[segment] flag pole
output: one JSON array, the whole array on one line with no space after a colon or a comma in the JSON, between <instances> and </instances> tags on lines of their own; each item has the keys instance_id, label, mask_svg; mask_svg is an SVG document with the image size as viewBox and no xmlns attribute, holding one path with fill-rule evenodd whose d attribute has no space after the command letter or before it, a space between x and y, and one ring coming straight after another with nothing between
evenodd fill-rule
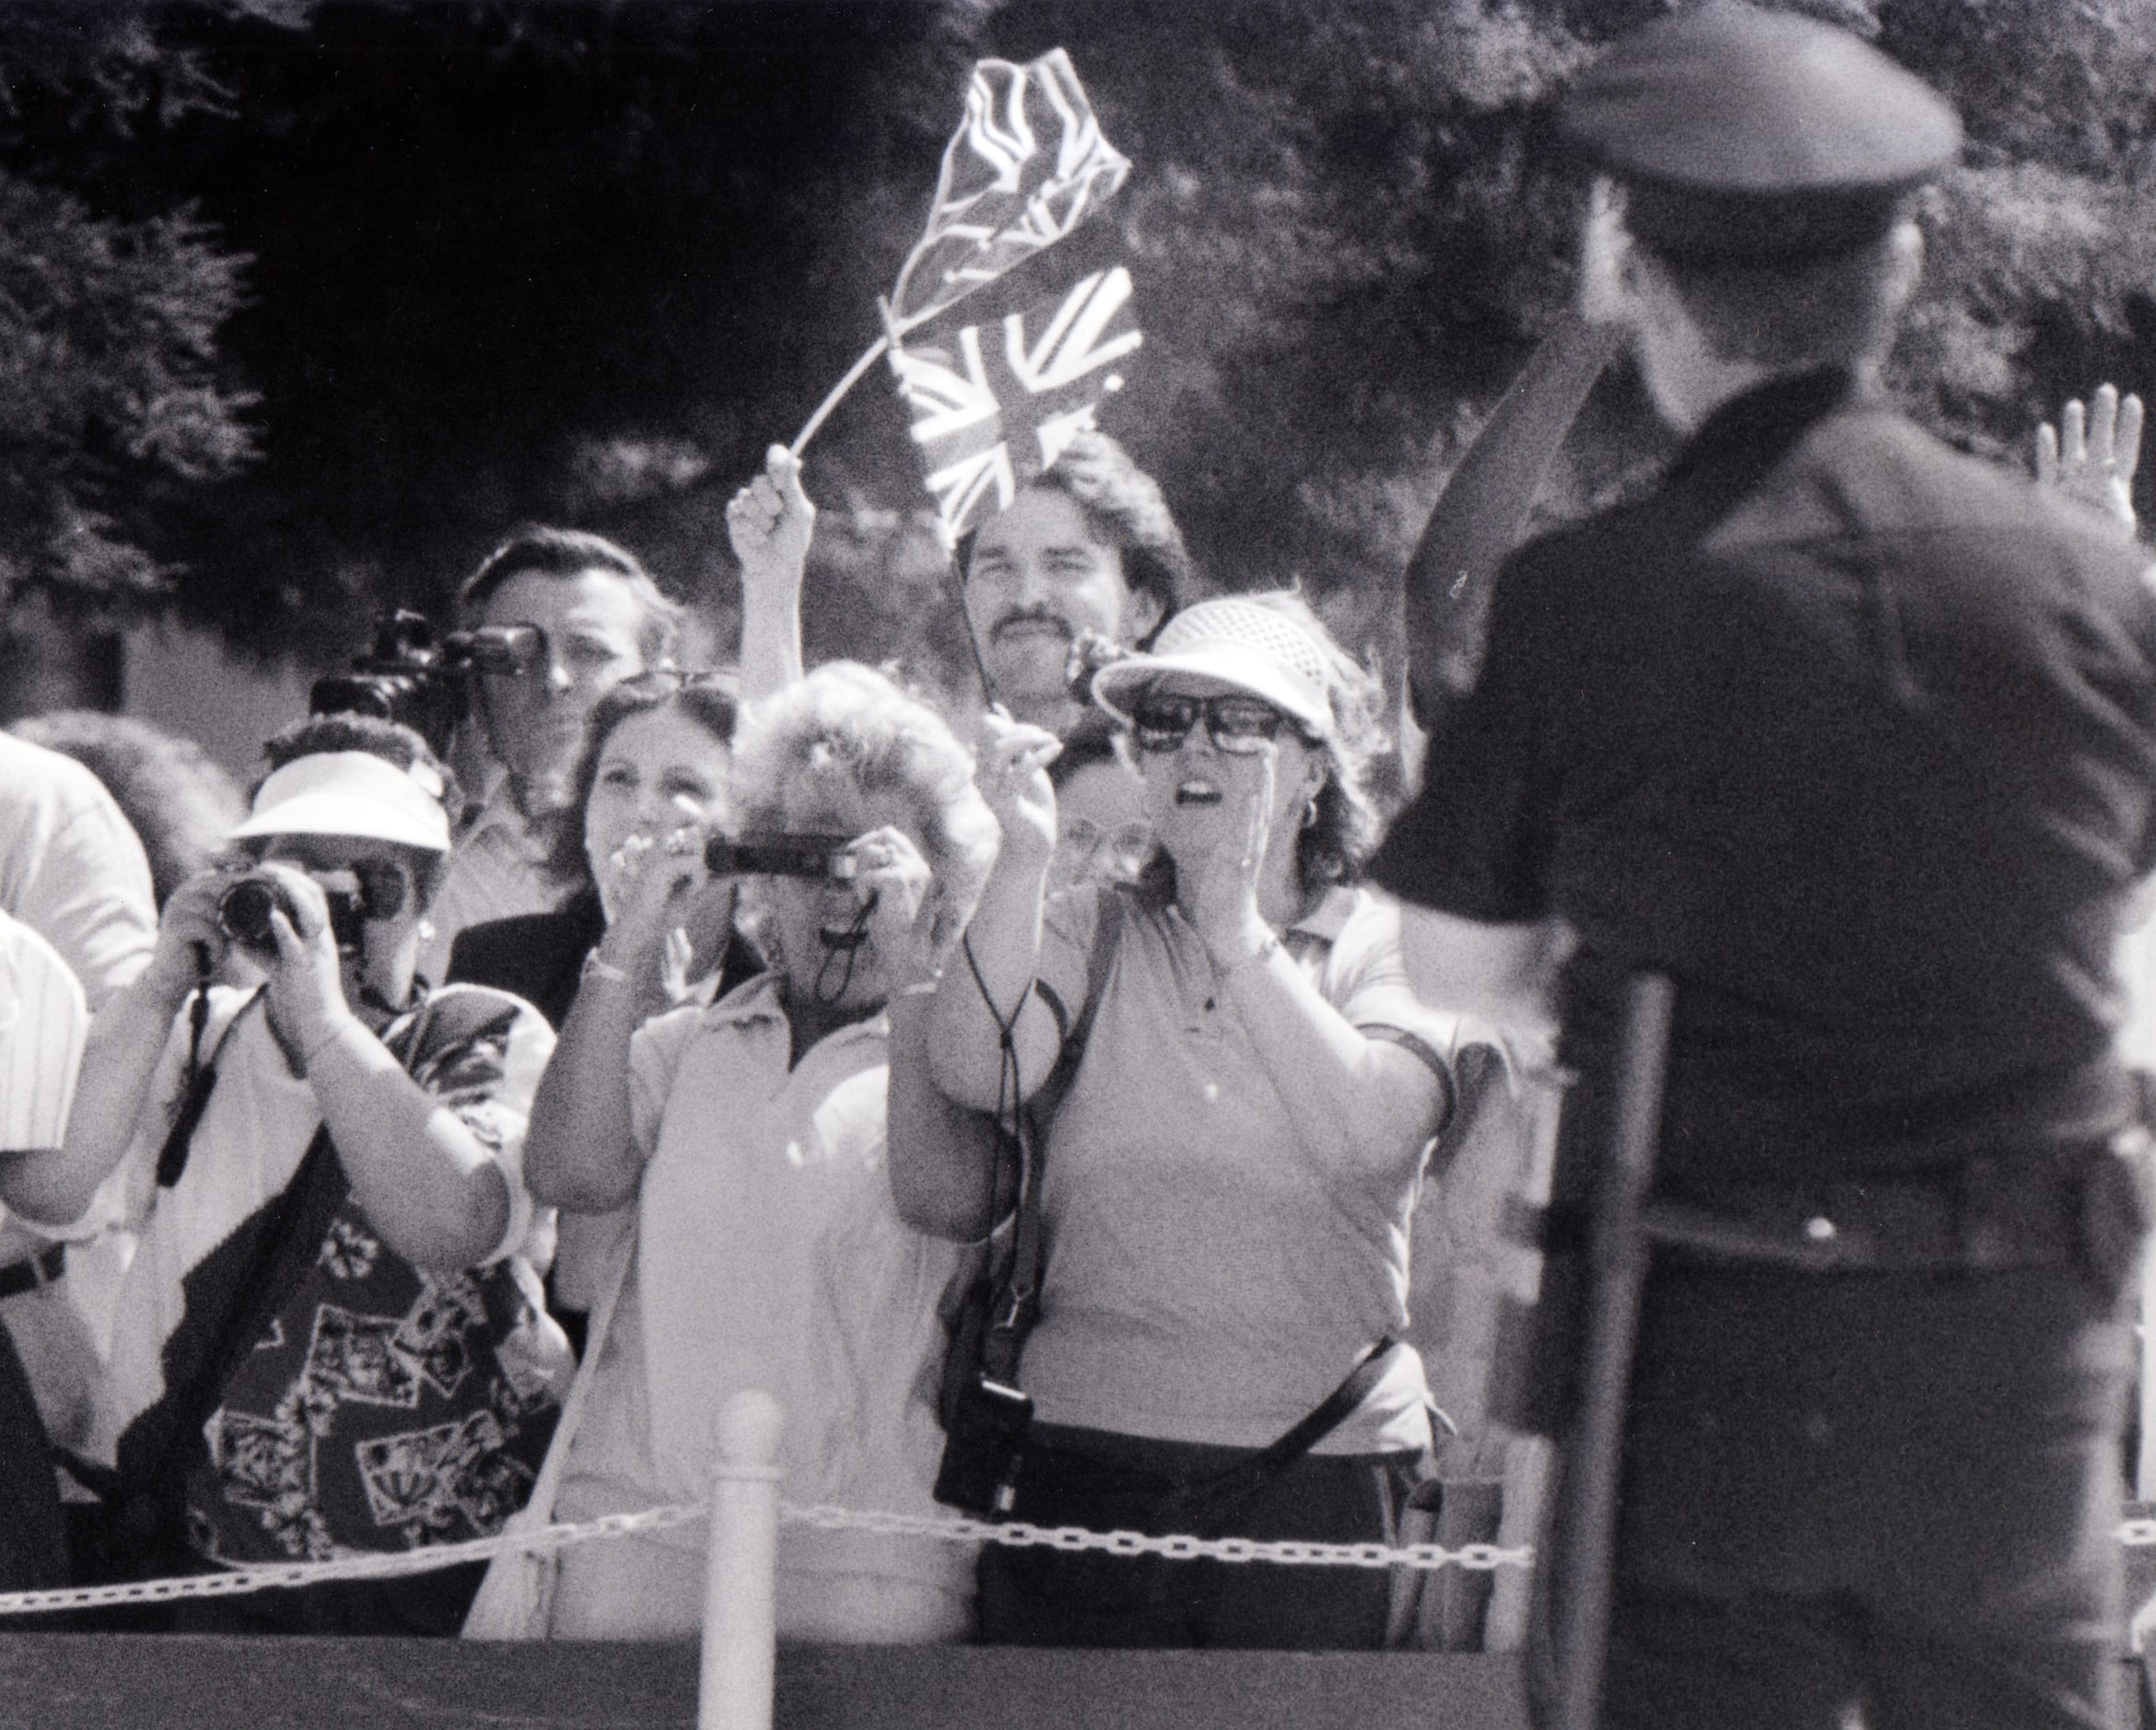
<instances>
[{"instance_id":1,"label":"flag pole","mask_svg":"<svg viewBox=\"0 0 2156 1730\"><path fill-rule=\"evenodd\" d=\"M891 337L887 334L878 338L859 357L820 403L789 446L789 453L798 459L840 403L859 380L891 347Z\"/></svg>"}]
</instances>

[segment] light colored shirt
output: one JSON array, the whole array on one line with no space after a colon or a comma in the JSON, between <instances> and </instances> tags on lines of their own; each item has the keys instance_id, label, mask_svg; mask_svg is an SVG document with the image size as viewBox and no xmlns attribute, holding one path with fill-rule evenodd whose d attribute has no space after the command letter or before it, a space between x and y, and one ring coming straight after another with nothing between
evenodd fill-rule
<instances>
[{"instance_id":1,"label":"light colored shirt","mask_svg":"<svg viewBox=\"0 0 2156 1730\"><path fill-rule=\"evenodd\" d=\"M785 1413L786 1499L926 1514L940 1446L931 1403L943 1338L936 1305L964 1252L904 1228L891 1203L884 1169L887 1035L881 1018L834 1030L789 1068L791 1034L772 974L745 983L711 1008L680 1010L645 1024L631 1044L633 1137L645 1155L635 1256L565 1472L559 1518L706 1497L718 1416L733 1393L753 1387L774 1394ZM963 1634L971 1596L972 1554L958 1546L786 1525L780 1534L778 1627L788 1637L864 1641L952 1639ZM692 1634L701 1623L704 1535L700 1528L565 1552L554 1608L556 1637L657 1638Z\"/></svg>"},{"instance_id":2,"label":"light colored shirt","mask_svg":"<svg viewBox=\"0 0 2156 1730\"><path fill-rule=\"evenodd\" d=\"M552 870L549 859L551 842L517 807L507 775L498 771L477 814L458 837L427 918L434 932L420 950L416 969L428 982L439 984L446 976L450 950L457 934L468 927L491 920L554 911L578 887Z\"/></svg>"},{"instance_id":3,"label":"light colored shirt","mask_svg":"<svg viewBox=\"0 0 2156 1730\"><path fill-rule=\"evenodd\" d=\"M149 870L140 842L111 796L90 770L64 755L0 732L0 910L41 953L33 958L24 941L15 943L13 998L18 1020L11 1034L0 1034L0 1092L1 1141L9 1146L57 1145L54 1115L64 1123L84 1037L79 1013L95 1011L145 970L154 951L157 919ZM95 1264L79 1259L88 1240L99 1237L118 1212L116 1180L104 1186L86 1220L62 1232L32 1226L0 1209L0 1266L17 1263L51 1238L71 1239L68 1280L8 1301L6 1320L52 1438L64 1446L79 1444L87 1428L88 1390L97 1368L95 1314L111 1291ZM123 1233L105 1235L106 1262L126 1253ZM25 1064L40 1077L34 1087L25 1081ZM51 973L53 964L71 977L64 983Z\"/></svg>"},{"instance_id":4,"label":"light colored shirt","mask_svg":"<svg viewBox=\"0 0 2156 1730\"><path fill-rule=\"evenodd\" d=\"M1149 906L1130 898L1082 1060L1049 1129L1042 1198L1047 1249L1039 1323L1027 1342L1020 1377L1041 1420L1150 1438L1253 1449L1270 1444L1323 1401L1372 1342L1406 1328L1410 1222L1427 1149L1406 1146L1382 1169L1330 1170L1301 1146L1278 1089L1293 1083L1260 1057L1217 979L1201 939L1175 906ZM1409 1034L1449 1067L1460 1038L1460 1019L1425 1007L1407 986L1397 906L1365 890L1336 890L1286 935L1288 951L1323 996L1356 1028ZM1426 1386L1419 1357L1404 1346L1360 1408L1316 1446L1321 1453L1369 1453L1427 1446ZM1039 975L1076 1016L1084 999L1101 890L1083 885L1050 902Z\"/></svg>"},{"instance_id":5,"label":"light colored shirt","mask_svg":"<svg viewBox=\"0 0 2156 1730\"><path fill-rule=\"evenodd\" d=\"M154 947L157 921L148 867L140 843L112 798L92 773L71 759L0 731L0 908L44 937L76 975L92 1013L146 967Z\"/></svg>"},{"instance_id":6,"label":"light colored shirt","mask_svg":"<svg viewBox=\"0 0 2156 1730\"><path fill-rule=\"evenodd\" d=\"M0 911L0 1149L41 1149L60 1146L87 1027L87 1005L77 978L52 946L31 928Z\"/></svg>"},{"instance_id":7,"label":"light colored shirt","mask_svg":"<svg viewBox=\"0 0 2156 1730\"><path fill-rule=\"evenodd\" d=\"M0 1149L41 1149L60 1146L88 1023L80 984L54 950L29 928L0 913ZM90 1323L74 1303L80 1281L71 1278L0 1300L0 1313L29 1381L49 1439L60 1446L76 1446L83 1439L99 1353ZM48 1238L80 1238L82 1228L50 1230L0 1210L0 1268L43 1251ZM72 1247L68 1271L76 1272Z\"/></svg>"}]
</instances>

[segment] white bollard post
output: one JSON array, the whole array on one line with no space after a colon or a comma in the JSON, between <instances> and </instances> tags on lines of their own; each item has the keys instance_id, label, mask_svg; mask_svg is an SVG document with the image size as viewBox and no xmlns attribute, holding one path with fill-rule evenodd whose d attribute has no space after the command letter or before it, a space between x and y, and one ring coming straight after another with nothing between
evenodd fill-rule
<instances>
[{"instance_id":1,"label":"white bollard post","mask_svg":"<svg viewBox=\"0 0 2156 1730\"><path fill-rule=\"evenodd\" d=\"M728 1400L718 1425L719 1459L712 1502L705 1609L702 1639L698 1730L771 1730L775 1655L775 1576L781 1469L776 1464L783 1420L779 1404L767 1393L749 1389Z\"/></svg>"}]
</instances>

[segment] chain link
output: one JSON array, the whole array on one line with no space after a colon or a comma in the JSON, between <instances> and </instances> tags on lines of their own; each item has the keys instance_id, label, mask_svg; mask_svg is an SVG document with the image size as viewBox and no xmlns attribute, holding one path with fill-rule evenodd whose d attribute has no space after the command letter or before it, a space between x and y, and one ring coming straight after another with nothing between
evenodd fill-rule
<instances>
[{"instance_id":1,"label":"chain link","mask_svg":"<svg viewBox=\"0 0 2156 1730\"><path fill-rule=\"evenodd\" d=\"M1376 1543L1333 1543L1294 1540L1262 1541L1241 1537L1204 1538L1187 1535L1148 1536L1126 1530L1101 1532L1077 1526L1042 1526L1024 1522L991 1523L962 1517L859 1512L824 1505L800 1507L782 1506L781 1520L829 1530L849 1529L958 1542L989 1542L1015 1548L1045 1548L1072 1552L1090 1551L1127 1558L1153 1555L1171 1560L1381 1569L1398 1567L1427 1572L1454 1566L1473 1572L1532 1565L1532 1549L1476 1542L1453 1549L1429 1543L1398 1547Z\"/></svg>"},{"instance_id":2,"label":"chain link","mask_svg":"<svg viewBox=\"0 0 2156 1730\"><path fill-rule=\"evenodd\" d=\"M852 1530L884 1536L1172 1560L1431 1572L1451 1567L1473 1572L1533 1566L1533 1549L1475 1542L1451 1548L1431 1543L1399 1546L1144 1534L1014 1522L992 1523L964 1517L857 1511L823 1504L781 1504L780 1521L827 1530ZM705 1505L679 1504L600 1517L577 1524L507 1530L493 1537L403 1551L242 1567L192 1575L106 1585L0 1594L0 1616L27 1615L301 1587L335 1580L398 1578L518 1552L549 1552L611 1537L644 1535L698 1523L709 1515ZM2115 1536L2125 1547L2156 1547L2156 1516L2123 1520Z\"/></svg>"}]
</instances>

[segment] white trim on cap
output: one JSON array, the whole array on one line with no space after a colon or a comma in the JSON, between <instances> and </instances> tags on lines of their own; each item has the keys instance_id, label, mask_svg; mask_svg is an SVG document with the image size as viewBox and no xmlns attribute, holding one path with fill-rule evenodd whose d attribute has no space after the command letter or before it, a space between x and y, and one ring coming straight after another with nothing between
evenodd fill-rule
<instances>
[{"instance_id":1,"label":"white trim on cap","mask_svg":"<svg viewBox=\"0 0 2156 1730\"><path fill-rule=\"evenodd\" d=\"M316 834L378 839L445 854L451 849L448 817L438 798L429 793L415 777L368 752L329 752L302 756L274 772L256 793L251 817L231 832L231 840L284 835Z\"/></svg>"}]
</instances>

